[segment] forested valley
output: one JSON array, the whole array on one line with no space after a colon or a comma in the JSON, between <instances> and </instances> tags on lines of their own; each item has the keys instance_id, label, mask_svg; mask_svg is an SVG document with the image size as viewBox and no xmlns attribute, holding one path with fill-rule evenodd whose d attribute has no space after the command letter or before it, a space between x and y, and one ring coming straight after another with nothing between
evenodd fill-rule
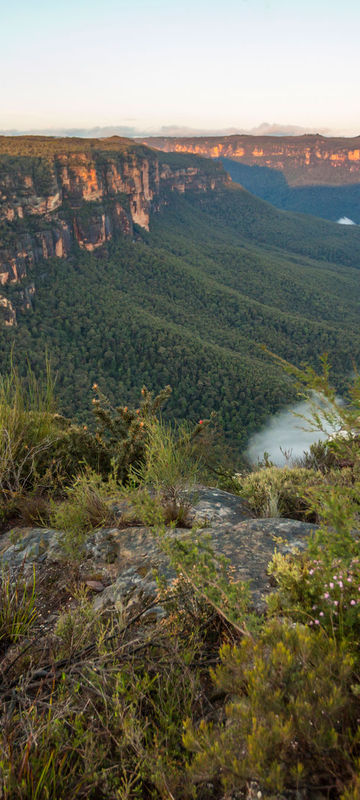
<instances>
[{"instance_id":1,"label":"forested valley","mask_svg":"<svg viewBox=\"0 0 360 800\"><path fill-rule=\"evenodd\" d=\"M55 258L39 263L28 277L37 284L33 310L18 316L18 327L2 332L0 349L1 367L6 370L11 353L23 371L28 360L37 373L43 368L46 348L57 378L56 388L62 413L85 421L90 419L90 388L96 381L115 402L135 402L143 383L154 392L169 383L173 390L166 412L171 419L200 419L215 411L229 441L238 450L245 446L248 437L267 417L296 396L292 384L263 347L296 364L307 362L316 366L322 353L328 352L337 386L342 390L360 354L360 335L358 327L359 300L360 234L355 228L351 230L299 214L284 213L233 185L217 192L170 193L166 203L150 219L150 233L135 225L133 238L119 235L92 254L75 247L67 260Z\"/></svg>"}]
</instances>

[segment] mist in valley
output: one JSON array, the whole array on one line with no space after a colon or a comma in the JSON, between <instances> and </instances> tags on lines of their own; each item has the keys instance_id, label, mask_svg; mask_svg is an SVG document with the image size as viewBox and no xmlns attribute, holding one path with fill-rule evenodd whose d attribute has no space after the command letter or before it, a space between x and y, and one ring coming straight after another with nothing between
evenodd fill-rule
<instances>
[{"instance_id":1,"label":"mist in valley","mask_svg":"<svg viewBox=\"0 0 360 800\"><path fill-rule=\"evenodd\" d=\"M344 225L356 225L356 224L353 220L346 216L343 216L337 220L338 223Z\"/></svg>"},{"instance_id":2,"label":"mist in valley","mask_svg":"<svg viewBox=\"0 0 360 800\"><path fill-rule=\"evenodd\" d=\"M327 433L311 430L311 402L305 401L294 404L272 416L264 427L251 437L246 455L253 466L263 459L265 452L269 458L276 466L283 466L291 463L295 460L301 458L314 442L325 439L335 431L334 427L324 421L323 423ZM299 418L299 414L306 419Z\"/></svg>"}]
</instances>

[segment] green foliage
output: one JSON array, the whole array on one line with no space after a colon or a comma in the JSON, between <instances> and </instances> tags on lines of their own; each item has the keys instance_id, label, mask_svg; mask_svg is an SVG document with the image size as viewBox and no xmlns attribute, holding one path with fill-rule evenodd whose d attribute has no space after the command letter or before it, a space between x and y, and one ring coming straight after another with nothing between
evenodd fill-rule
<instances>
[{"instance_id":1,"label":"green foliage","mask_svg":"<svg viewBox=\"0 0 360 800\"><path fill-rule=\"evenodd\" d=\"M359 497L359 481L355 487L340 483L323 487L317 490L312 489L311 496L311 506L318 509L318 514L321 524L320 528L315 534L309 544L309 551L313 557L321 556L325 563L330 563L332 559L339 557L343 559L344 563L348 563L351 558L359 553L359 533L358 529Z\"/></svg>"},{"instance_id":2,"label":"green foliage","mask_svg":"<svg viewBox=\"0 0 360 800\"><path fill-rule=\"evenodd\" d=\"M49 195L54 188L55 181L50 162L40 154L27 157L20 153L17 155L11 155L0 152L0 170L7 175L7 179L12 181L21 196L25 197L29 194L29 190L24 181L24 177L31 177L33 184L35 193L39 195ZM0 144L0 150L2 149Z\"/></svg>"},{"instance_id":3,"label":"green foliage","mask_svg":"<svg viewBox=\"0 0 360 800\"><path fill-rule=\"evenodd\" d=\"M268 611L273 614L283 614L315 628L320 627L330 636L341 641L345 639L357 647L360 631L360 560L358 556L354 557L347 563L343 558L334 559L323 558L311 559L308 552L295 559L276 553L269 567L269 573L277 579L277 591L268 598Z\"/></svg>"},{"instance_id":4,"label":"green foliage","mask_svg":"<svg viewBox=\"0 0 360 800\"><path fill-rule=\"evenodd\" d=\"M57 640L57 657L63 657L72 658L76 652L90 645L95 639L101 647L101 643L105 636L108 636L112 629L112 621L104 619L94 608L85 587L79 587L74 588L73 595L76 605L60 614L57 620L54 633ZM122 623L121 614L116 621L118 625Z\"/></svg>"},{"instance_id":5,"label":"green foliage","mask_svg":"<svg viewBox=\"0 0 360 800\"><path fill-rule=\"evenodd\" d=\"M19 165L21 157L24 161L35 158L42 159L52 157L66 153L78 154L86 154L101 159L101 155L113 153L115 158L119 153L120 157L126 155L147 154L151 159L152 151L128 139L119 137L113 137L106 139L67 137L65 143L63 137L35 136L3 136L0 142L0 152L3 158L11 158L14 162L14 170ZM75 157L72 163L76 163Z\"/></svg>"},{"instance_id":6,"label":"green foliage","mask_svg":"<svg viewBox=\"0 0 360 800\"><path fill-rule=\"evenodd\" d=\"M75 425L55 412L54 386L49 363L46 359L46 378L37 378L29 366L26 376L22 378L12 360L9 374L0 378L0 506L4 515L13 511L40 519L35 506L40 504L45 512L45 505L38 498L46 492L55 493L86 464L104 475L110 474L111 456L106 447L86 426ZM35 498L30 512L31 497Z\"/></svg>"},{"instance_id":7,"label":"green foliage","mask_svg":"<svg viewBox=\"0 0 360 800\"><path fill-rule=\"evenodd\" d=\"M272 354L275 361L281 365L285 372L295 379L299 395L308 399L310 410L307 416L297 415L301 419L305 421L309 429L315 431L320 431L328 437L329 430L333 431L332 439L327 445L338 458L349 460L354 465L358 459L360 428L360 376L356 371L350 383L348 380L344 403L337 395L336 388L330 382L330 367L328 355L326 353L320 358L322 369L319 374L310 364L300 369L276 355Z\"/></svg>"},{"instance_id":8,"label":"green foliage","mask_svg":"<svg viewBox=\"0 0 360 800\"><path fill-rule=\"evenodd\" d=\"M145 494L149 493L153 498L153 504L158 506L163 516L161 522L169 523L174 522L180 526L190 526L188 517L191 500L191 493L204 471L204 445L207 441L206 431L211 420L201 420L195 427L182 423L176 428L161 420L152 420L148 426L143 463L139 468L131 468L131 478L141 488L130 493L129 498L139 511L139 518L144 519L150 515L145 510L150 506ZM150 517L154 520L152 524L158 524L158 514L155 507Z\"/></svg>"},{"instance_id":9,"label":"green foliage","mask_svg":"<svg viewBox=\"0 0 360 800\"><path fill-rule=\"evenodd\" d=\"M191 779L197 783L205 783L220 774L226 792L244 791L249 780L257 780L271 796L305 789L314 795L322 789L334 796L351 786L353 773L357 766L359 700L353 688L357 679L354 659L325 634L312 632L309 628L276 622L266 624L256 641L246 636L239 646L225 645L221 650L222 665L212 674L217 688L231 697L225 708L225 720L222 725L203 722L196 729L188 721L184 738L185 746L195 753L191 767Z\"/></svg>"},{"instance_id":10,"label":"green foliage","mask_svg":"<svg viewBox=\"0 0 360 800\"><path fill-rule=\"evenodd\" d=\"M9 375L0 377L0 502L25 489L31 489L35 482L39 464L45 452L49 451L56 438L53 422L53 411L54 407L53 390L49 363L46 364L47 371L45 382L37 379L29 367L26 381L22 381L12 362Z\"/></svg>"},{"instance_id":11,"label":"green foliage","mask_svg":"<svg viewBox=\"0 0 360 800\"><path fill-rule=\"evenodd\" d=\"M111 455L105 443L85 425L77 425L57 413L53 418L53 423L55 439L51 448L51 452L43 455L40 462L42 473L52 470L52 485L56 487L56 481L61 486L65 481L73 478L85 464L105 477L109 474L111 467Z\"/></svg>"},{"instance_id":12,"label":"green foliage","mask_svg":"<svg viewBox=\"0 0 360 800\"><path fill-rule=\"evenodd\" d=\"M255 497L261 508L272 500L275 484L278 498L283 484L287 489L291 503L285 512L292 517L299 511L295 500L304 496L306 483L307 506L322 522L320 530L312 537L307 552L297 556L275 555L269 572L277 579L278 588L268 600L268 612L275 617L252 636L245 636L240 646L222 648L223 666L213 674L217 689L231 696L225 708L225 721L218 723L201 722L199 727L188 721L184 743L195 754L190 769L190 781L203 786L220 774L226 792L243 792L251 779L272 796L304 791L310 795L325 791L335 797L357 797L359 744L358 726L360 689L358 679L359 601L360 586L358 520L359 502L359 435L360 387L357 375L349 391L349 403L339 406L335 390L330 386L327 363L325 359L323 373L320 377L309 368L303 371L290 369L301 385L322 395L321 405L314 399L312 418L314 429L324 429L326 422L337 426L338 434L321 454L328 462L322 472L311 470L267 467L242 480L249 488L248 496ZM197 552L190 555L193 582L201 587L202 571ZM227 592L222 597L215 577L220 613L227 609ZM329 465L329 453L335 454Z\"/></svg>"},{"instance_id":13,"label":"green foliage","mask_svg":"<svg viewBox=\"0 0 360 800\"><path fill-rule=\"evenodd\" d=\"M165 515L165 509L160 497L149 492L149 490L139 486L137 480L135 485L131 484L122 490L122 494L129 504L129 508L125 515L126 522L140 522L144 525L151 527L161 528L166 524ZM168 521L171 522L170 518Z\"/></svg>"},{"instance_id":14,"label":"green foliage","mask_svg":"<svg viewBox=\"0 0 360 800\"><path fill-rule=\"evenodd\" d=\"M360 466L360 376L356 373L348 388L345 403L339 400L334 387L330 384L328 359L325 355L322 359L323 370L319 375L309 366L301 370L279 359L288 373L293 375L302 394L310 400L310 415L305 420L310 430L326 432L329 428L335 431L327 446L327 453L334 455L334 462L322 481L307 490L311 510L316 511L322 526L311 545L311 552L314 557L318 553L326 560L330 561L335 557L340 557L347 561L358 552L359 537L356 532L359 510Z\"/></svg>"},{"instance_id":15,"label":"green foliage","mask_svg":"<svg viewBox=\"0 0 360 800\"><path fill-rule=\"evenodd\" d=\"M322 523L305 552L292 557L276 554L269 570L277 583L263 616L252 609L250 586L234 579L230 562L214 553L210 538L193 530L177 540L169 520L179 522L179 515L167 515L166 501L181 503L182 492L197 480L203 457L199 445L208 426L171 426L158 419L158 409L168 390L155 399L144 388L139 408L115 407L94 386L94 407L100 428L94 437L78 425L76 430L86 458L86 437L114 466L108 481L89 467L69 485L65 502L52 505L52 524L67 531L66 548L69 560L79 560L87 534L97 526L112 522L110 503L114 497L127 498L134 516L151 526L179 579L167 591L159 580L159 593L154 602L169 612L157 625L140 602L132 622L128 617L130 606L97 613L86 588L77 588L51 631L41 641L0 666L5 678L0 694L4 712L0 743L0 794L7 800L81 798L176 800L198 796L198 800L245 794L253 781L268 798L328 796L329 800L358 800L360 751L359 616L360 595L359 514L359 434L360 388L357 375L346 405L339 407L325 361L322 377L308 369L291 373L309 391L319 390L328 402L320 407L338 426L338 436L309 456L322 463L320 469L266 467L240 479L239 487L263 510L282 512L292 517L310 512ZM3 649L27 635L36 609L35 585L27 589L20 581L18 590L6 575L3 582L4 632L1 640ZM67 434L72 428L53 415L51 424ZM324 425L320 410L314 405L313 426ZM63 453L76 461L76 445ZM219 663L219 648L221 664L210 672L215 686L210 685L208 668ZM128 487L119 486L118 475L129 481Z\"/></svg>"},{"instance_id":16,"label":"green foliage","mask_svg":"<svg viewBox=\"0 0 360 800\"><path fill-rule=\"evenodd\" d=\"M270 466L248 474L244 477L238 477L239 494L248 499L251 507L260 517L275 517L280 516L298 519L310 519L313 509L307 496L310 489L319 485L323 482L322 474L316 470L296 467L292 468L288 467L279 468L274 466Z\"/></svg>"},{"instance_id":17,"label":"green foliage","mask_svg":"<svg viewBox=\"0 0 360 800\"><path fill-rule=\"evenodd\" d=\"M172 565L177 571L180 576L184 576L191 586L196 595L204 602L210 605L222 619L228 622L241 634L250 635L251 631L256 630L259 620L251 610L251 595L249 585L242 581L235 581L229 559L217 555L212 548L210 535L202 535L199 539L194 529L190 536L181 540L174 539L164 528L159 527L158 531L162 548L167 554Z\"/></svg>"},{"instance_id":18,"label":"green foliage","mask_svg":"<svg viewBox=\"0 0 360 800\"><path fill-rule=\"evenodd\" d=\"M145 456L143 465L136 473L141 483L154 488L156 492L160 492L167 499L177 501L184 490L192 487L198 479L201 466L201 459L197 449L197 439L200 435L204 425L203 421L194 428L183 423L176 431L170 425L162 421L157 421L150 424L145 450Z\"/></svg>"},{"instance_id":19,"label":"green foliage","mask_svg":"<svg viewBox=\"0 0 360 800\"><path fill-rule=\"evenodd\" d=\"M114 239L93 253L78 251L65 261L54 258L34 265L29 274L36 286L33 312L18 315L17 329L7 330L0 343L0 363L5 365L11 343L15 340L17 357L23 366L29 353L36 372L46 340L58 378L58 393L63 414L89 420L88 390L94 380L103 388L114 406L120 396L128 406L135 404L143 382L156 393L168 382L174 388L166 410L170 420L199 420L215 409L236 455L245 446L247 438L272 413L295 396L291 383L261 349L261 343L299 365L304 358L314 365L323 350L330 352L339 388L360 353L358 322L358 295L359 231L344 231L338 226L280 213L243 191L226 189L221 192L195 193L179 197L173 191L167 205L152 217L149 232L137 228L134 242L130 236ZM93 152L99 144L66 141L69 152ZM192 161L188 155L170 154L186 166ZM13 147L41 147L40 142L17 142ZM104 143L105 155L116 152L116 144ZM213 162L200 159L203 170L213 169ZM2 287L12 298L20 287ZM59 141L41 143L56 151ZM123 143L125 150L136 152L137 146Z\"/></svg>"},{"instance_id":20,"label":"green foliage","mask_svg":"<svg viewBox=\"0 0 360 800\"><path fill-rule=\"evenodd\" d=\"M206 644L197 625L193 624L189 633L190 616L185 612L182 627L170 622L160 631L153 630L141 640L136 634L136 627L116 613L109 620L94 614L90 604L78 594L76 608L60 618L56 631L56 647L61 659L55 659L52 676L42 681L36 700L23 689L21 711L15 710L0 733L0 795L8 800L32 800L45 796L54 800L69 797L87 800L146 797L158 800L182 796L185 765L188 760L182 744L182 719L202 707L199 700L200 680L196 665L200 655L206 655ZM130 639L126 637L127 627L132 628ZM31 669L26 681L31 679Z\"/></svg>"},{"instance_id":21,"label":"green foliage","mask_svg":"<svg viewBox=\"0 0 360 800\"><path fill-rule=\"evenodd\" d=\"M112 468L120 481L125 482L129 474L130 469L139 468L144 461L150 427L156 420L156 416L160 408L170 395L171 391L170 386L165 387L155 398L144 386L141 391L141 399L137 410L126 406L113 407L107 397L99 391L97 383L92 387L96 393L93 398L93 410L97 420L98 428L97 434L100 442L105 442L111 455Z\"/></svg>"},{"instance_id":22,"label":"green foliage","mask_svg":"<svg viewBox=\"0 0 360 800\"><path fill-rule=\"evenodd\" d=\"M66 532L63 540L64 552L70 560L76 560L81 556L86 537L91 531L98 527L114 524L115 520L114 514L111 510L109 498L116 491L116 482L111 478L106 482L88 467L83 474L79 475L66 490L66 499L59 503L53 502L50 514L50 522L56 528Z\"/></svg>"},{"instance_id":23,"label":"green foliage","mask_svg":"<svg viewBox=\"0 0 360 800\"><path fill-rule=\"evenodd\" d=\"M334 450L329 440L320 440L314 443L310 446L309 451L306 451L301 459L299 459L299 465L309 469L319 470L325 474L327 473L338 464Z\"/></svg>"},{"instance_id":24,"label":"green foliage","mask_svg":"<svg viewBox=\"0 0 360 800\"><path fill-rule=\"evenodd\" d=\"M355 223L360 224L359 206L360 202L360 189L359 184L334 186L330 185L289 186L284 176L279 170L255 165L250 166L223 157L221 161L233 180L242 185L245 189L281 209L309 214L337 222L341 217L346 216L352 219ZM327 183L331 184L331 174Z\"/></svg>"},{"instance_id":25,"label":"green foliage","mask_svg":"<svg viewBox=\"0 0 360 800\"><path fill-rule=\"evenodd\" d=\"M29 586L29 581L26 577L23 569L19 570L17 574L13 574L10 570L3 567L0 579L0 650L4 644L17 642L19 638L27 635L31 628L36 618L37 614L35 606L36 591L35 578L35 571L34 569L32 582Z\"/></svg>"}]
</instances>

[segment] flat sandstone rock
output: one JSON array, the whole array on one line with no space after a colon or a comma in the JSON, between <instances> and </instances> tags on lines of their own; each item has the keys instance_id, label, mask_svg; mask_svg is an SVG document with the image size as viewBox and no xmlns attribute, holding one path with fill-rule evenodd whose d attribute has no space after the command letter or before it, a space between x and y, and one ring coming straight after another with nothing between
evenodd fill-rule
<instances>
[{"instance_id":1,"label":"flat sandstone rock","mask_svg":"<svg viewBox=\"0 0 360 800\"><path fill-rule=\"evenodd\" d=\"M280 518L254 519L245 500L217 489L201 489L194 493L185 495L184 499L192 500L191 515L195 525L199 525L195 538L210 537L211 545L217 555L227 557L231 566L234 580L250 581L255 607L263 608L263 597L272 589L266 570L276 549L285 554L305 548L307 539L316 526L299 521ZM98 608L134 594L149 596L156 594L155 571L164 577L170 586L177 576L161 548L158 536L154 530L146 527L133 526L124 528L102 528L89 535L86 542L83 563L87 567L104 569L112 583L94 599ZM65 558L61 546L64 533L56 530L36 528L17 529L0 538L0 563L14 568L35 563L40 571L48 563ZM192 531L181 528L169 529L170 538L187 541L194 535Z\"/></svg>"}]
</instances>

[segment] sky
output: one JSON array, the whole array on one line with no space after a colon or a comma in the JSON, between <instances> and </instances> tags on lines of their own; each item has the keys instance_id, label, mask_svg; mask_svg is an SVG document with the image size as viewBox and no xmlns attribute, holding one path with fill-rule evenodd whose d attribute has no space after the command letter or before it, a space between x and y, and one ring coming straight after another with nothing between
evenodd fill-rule
<instances>
[{"instance_id":1,"label":"sky","mask_svg":"<svg viewBox=\"0 0 360 800\"><path fill-rule=\"evenodd\" d=\"M156 131L172 126L203 130L250 129L264 122L299 125L308 130L353 135L360 134L359 82L360 50L359 44L360 0L271 0L74 0L0 0L1 19L0 38L0 130L19 130L123 126L131 132Z\"/></svg>"}]
</instances>

